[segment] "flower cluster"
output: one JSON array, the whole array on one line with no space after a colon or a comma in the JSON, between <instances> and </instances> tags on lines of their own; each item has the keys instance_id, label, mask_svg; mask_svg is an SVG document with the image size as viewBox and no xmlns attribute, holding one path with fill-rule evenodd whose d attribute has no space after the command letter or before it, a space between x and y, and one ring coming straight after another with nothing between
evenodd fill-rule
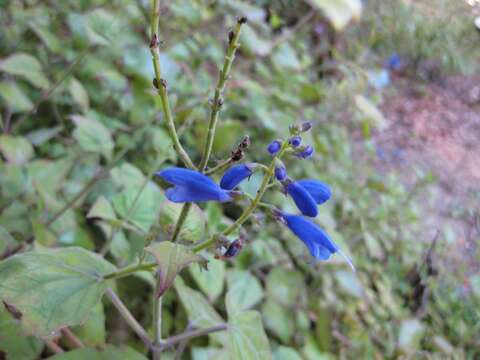
<instances>
[{"instance_id":1,"label":"flower cluster","mask_svg":"<svg viewBox=\"0 0 480 360\"><path fill-rule=\"evenodd\" d=\"M268 145L267 150L273 157L271 167L255 163L242 163L232 166L225 171L219 183L215 183L211 178L197 171L181 168L168 168L155 174L174 186L165 191L167 198L171 201L179 203L213 201L223 202L232 201L234 197L239 192L234 190L245 180L249 178L257 170L265 170L264 183L268 184L273 176L281 185L285 194L292 198L301 215L289 214L277 209L273 209L273 214L277 220L286 225L306 246L313 257L319 260L328 260L332 254L337 253L344 257L354 270L352 263L348 257L344 255L328 235L315 223L311 221L306 217L315 218L318 214L318 206L328 201L333 196L329 186L316 179L305 179L295 180L289 177L284 163L280 159L284 153L289 153L299 158L306 159L313 156L314 150L312 146L302 144L301 134L312 128L309 122L290 128L291 137L285 141L278 139L273 141ZM228 250L235 253L242 247L236 247ZM261 197L263 193L259 190L257 196Z\"/></svg>"}]
</instances>

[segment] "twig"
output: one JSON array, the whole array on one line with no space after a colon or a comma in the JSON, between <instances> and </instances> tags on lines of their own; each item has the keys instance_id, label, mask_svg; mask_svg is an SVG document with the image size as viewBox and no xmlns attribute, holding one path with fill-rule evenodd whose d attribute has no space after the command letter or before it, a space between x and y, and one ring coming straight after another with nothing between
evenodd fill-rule
<instances>
[{"instance_id":1,"label":"twig","mask_svg":"<svg viewBox=\"0 0 480 360\"><path fill-rule=\"evenodd\" d=\"M77 348L84 348L85 346L81 340L71 331L69 327L66 327L61 330L62 332L69 341Z\"/></svg>"},{"instance_id":2,"label":"twig","mask_svg":"<svg viewBox=\"0 0 480 360\"><path fill-rule=\"evenodd\" d=\"M227 79L228 79L235 55L236 51L239 46L238 40L240 34L241 26L246 22L246 18L240 18L237 22L234 30L229 33L229 42L222 70L220 72L211 108L210 118L208 128L207 137L201 160L199 167L200 171L204 172L208 163L211 153L220 109L224 101L222 97Z\"/></svg>"},{"instance_id":3,"label":"twig","mask_svg":"<svg viewBox=\"0 0 480 360\"><path fill-rule=\"evenodd\" d=\"M152 342L144 328L138 322L126 307L118 296L114 293L112 289L108 288L106 291L106 294L112 303L119 312L122 317L124 318L127 323L147 347L152 348Z\"/></svg>"},{"instance_id":4,"label":"twig","mask_svg":"<svg viewBox=\"0 0 480 360\"><path fill-rule=\"evenodd\" d=\"M160 61L160 53L159 49L160 43L158 35L158 30L160 14L160 0L153 0L152 5L152 12L151 35L150 49L154 68L155 76L154 84L157 89L157 92L160 98L168 132L177 153L188 168L194 169L196 168L186 151L184 149L180 142L177 134L173 117L169 102L167 88L166 80L162 79Z\"/></svg>"},{"instance_id":5,"label":"twig","mask_svg":"<svg viewBox=\"0 0 480 360\"><path fill-rule=\"evenodd\" d=\"M179 343L198 337L210 334L210 333L222 331L228 328L227 324L223 323L207 328L194 330L185 332L181 334L170 337L166 339L162 342L161 346L151 348L155 352L162 351L171 347Z\"/></svg>"},{"instance_id":6,"label":"twig","mask_svg":"<svg viewBox=\"0 0 480 360\"><path fill-rule=\"evenodd\" d=\"M235 161L231 156L230 158L218 164L214 167L206 170L205 174L210 175L223 170L227 168L235 162Z\"/></svg>"},{"instance_id":7,"label":"twig","mask_svg":"<svg viewBox=\"0 0 480 360\"><path fill-rule=\"evenodd\" d=\"M46 345L52 352L56 354L63 353L64 353L64 350L56 343L52 340L43 339Z\"/></svg>"}]
</instances>

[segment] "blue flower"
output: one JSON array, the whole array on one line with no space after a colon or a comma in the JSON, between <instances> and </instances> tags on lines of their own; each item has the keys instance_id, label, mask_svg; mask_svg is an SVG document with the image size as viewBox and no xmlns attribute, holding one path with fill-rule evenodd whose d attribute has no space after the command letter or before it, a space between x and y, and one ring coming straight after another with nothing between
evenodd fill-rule
<instances>
[{"instance_id":1,"label":"blue flower","mask_svg":"<svg viewBox=\"0 0 480 360\"><path fill-rule=\"evenodd\" d=\"M303 179L301 180L297 180L296 182L306 189L318 205L322 204L329 200L332 194L331 190L328 185L325 184L320 181L313 179Z\"/></svg>"},{"instance_id":2,"label":"blue flower","mask_svg":"<svg viewBox=\"0 0 480 360\"><path fill-rule=\"evenodd\" d=\"M255 168L255 164L240 164L232 167L225 172L220 182L220 188L227 190L232 190L241 182L247 178L251 176Z\"/></svg>"},{"instance_id":3,"label":"blue flower","mask_svg":"<svg viewBox=\"0 0 480 360\"><path fill-rule=\"evenodd\" d=\"M293 136L293 137L289 139L289 144L294 148L296 148L301 145L302 139L300 136Z\"/></svg>"},{"instance_id":4,"label":"blue flower","mask_svg":"<svg viewBox=\"0 0 480 360\"><path fill-rule=\"evenodd\" d=\"M305 148L295 154L296 156L300 158L307 159L311 157L313 155L314 151L313 147L311 145L307 145Z\"/></svg>"},{"instance_id":5,"label":"blue flower","mask_svg":"<svg viewBox=\"0 0 480 360\"><path fill-rule=\"evenodd\" d=\"M231 197L228 191L222 189L212 180L207 176L197 171L181 168L173 167L157 172L156 175L162 178L167 182L176 186L170 188L165 191L166 196L170 201L179 203L188 202L217 201L222 202L230 201Z\"/></svg>"},{"instance_id":6,"label":"blue flower","mask_svg":"<svg viewBox=\"0 0 480 360\"><path fill-rule=\"evenodd\" d=\"M280 140L275 140L271 142L267 148L268 152L272 155L275 155L281 149L281 145L282 145Z\"/></svg>"},{"instance_id":7,"label":"blue flower","mask_svg":"<svg viewBox=\"0 0 480 360\"><path fill-rule=\"evenodd\" d=\"M280 213L281 218L282 218L287 226L298 238L304 242L312 256L317 259L322 260L328 260L332 254L337 253L342 256L351 267L354 272L355 270L352 261L344 254L332 240L325 231L321 229L318 225L299 215L293 215Z\"/></svg>"},{"instance_id":8,"label":"blue flower","mask_svg":"<svg viewBox=\"0 0 480 360\"><path fill-rule=\"evenodd\" d=\"M277 180L282 181L286 179L287 175L287 173L285 167L282 165L277 165L275 168L274 173Z\"/></svg>"},{"instance_id":9,"label":"blue flower","mask_svg":"<svg viewBox=\"0 0 480 360\"><path fill-rule=\"evenodd\" d=\"M387 67L392 71L397 71L401 69L403 65L403 60L398 53L393 53L389 58L387 61Z\"/></svg>"},{"instance_id":10,"label":"blue flower","mask_svg":"<svg viewBox=\"0 0 480 360\"><path fill-rule=\"evenodd\" d=\"M291 196L294 201L296 205L303 215L311 217L316 217L318 214L318 210L317 205L315 200L309 193L305 188L296 182L291 182L286 185L286 189L287 193Z\"/></svg>"}]
</instances>

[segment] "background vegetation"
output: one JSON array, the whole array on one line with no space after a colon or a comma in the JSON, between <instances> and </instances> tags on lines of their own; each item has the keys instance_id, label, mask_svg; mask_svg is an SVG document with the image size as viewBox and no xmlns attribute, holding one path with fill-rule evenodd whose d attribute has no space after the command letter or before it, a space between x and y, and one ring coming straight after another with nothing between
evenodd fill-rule
<instances>
[{"instance_id":1,"label":"background vegetation","mask_svg":"<svg viewBox=\"0 0 480 360\"><path fill-rule=\"evenodd\" d=\"M269 344L265 350L257 332L247 334L261 351L270 349L274 359L446 358L473 359L480 357L479 207L477 187L451 216L473 221L467 257L459 249L458 234L443 221L434 222L434 232L425 231L425 220L430 215L425 204L438 198L438 174L412 162L398 171L401 155L380 153L374 136L388 130L389 123L380 109L387 99L401 95L399 88L405 84L421 95L430 84L453 74L479 74L479 34L472 25L475 9L459 1L416 1L414 6L403 1L367 1L359 19L353 10L343 28L342 17L325 13L320 1L173 1L163 4L160 22L161 60L182 142L196 163L199 159L209 111L209 104L224 55L228 30L240 14L249 17L229 82L214 147L215 161L227 158L234 145L247 133L253 141L246 158L258 162L268 157L264 147L274 138L287 136L289 124L309 120L315 125L308 141L316 146L315 160L287 163L290 176L315 177L331 185L335 197L320 210L319 222L353 259L358 271L354 274L339 260L312 264L303 245L284 229L259 217L247 227L249 243L233 261L211 260L208 273L195 265L184 271L164 297L163 334L166 338L191 327L211 325L226 315L226 302L238 309L259 309ZM0 137L0 252L3 258L34 248L79 246L100 253L118 267L127 266L140 256L146 241L167 239L182 208L165 200L161 183L151 177L156 170L178 162L161 115L161 105L152 88L153 71L148 47L150 1L102 0L60 1L0 0L0 100L2 133ZM131 332L106 299L83 325L71 329L87 347L101 349L55 355L55 359L104 358L140 359L147 355L140 340ZM59 332L47 339L23 335L21 322L2 307L0 313L0 359L36 359L53 355L52 342L67 350L76 346ZM189 245L230 224L241 212L236 205L194 207L179 238ZM150 329L153 276L146 272L116 281L116 290L140 323ZM209 359L230 358L220 332L183 344L166 353L162 358ZM291 201L279 195L268 199L286 209L294 209ZM386 66L392 54L399 54L401 66L393 72ZM254 176L242 190L254 193L260 180Z\"/></svg>"}]
</instances>

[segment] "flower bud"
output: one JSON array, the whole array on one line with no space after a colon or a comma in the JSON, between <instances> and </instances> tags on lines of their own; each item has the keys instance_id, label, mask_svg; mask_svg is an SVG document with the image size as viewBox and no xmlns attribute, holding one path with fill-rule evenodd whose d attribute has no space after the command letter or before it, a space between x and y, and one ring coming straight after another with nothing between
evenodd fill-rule
<instances>
[{"instance_id":1,"label":"flower bud","mask_svg":"<svg viewBox=\"0 0 480 360\"><path fill-rule=\"evenodd\" d=\"M304 132L308 132L312 127L312 123L310 121L306 121L301 124L301 131Z\"/></svg>"},{"instance_id":2,"label":"flower bud","mask_svg":"<svg viewBox=\"0 0 480 360\"><path fill-rule=\"evenodd\" d=\"M294 136L289 139L289 144L294 148L296 148L301 145L302 139L301 137L297 135L298 136Z\"/></svg>"},{"instance_id":3,"label":"flower bud","mask_svg":"<svg viewBox=\"0 0 480 360\"><path fill-rule=\"evenodd\" d=\"M280 151L282 144L280 140L274 140L269 144L267 148L268 152L272 155L274 155Z\"/></svg>"},{"instance_id":4,"label":"flower bud","mask_svg":"<svg viewBox=\"0 0 480 360\"><path fill-rule=\"evenodd\" d=\"M312 146L310 145L308 145L306 146L298 152L295 155L300 158L307 159L313 156L314 150Z\"/></svg>"},{"instance_id":5,"label":"flower bud","mask_svg":"<svg viewBox=\"0 0 480 360\"><path fill-rule=\"evenodd\" d=\"M287 173L285 167L282 165L278 165L275 167L275 171L274 171L276 179L280 181L284 181L287 176Z\"/></svg>"}]
</instances>

